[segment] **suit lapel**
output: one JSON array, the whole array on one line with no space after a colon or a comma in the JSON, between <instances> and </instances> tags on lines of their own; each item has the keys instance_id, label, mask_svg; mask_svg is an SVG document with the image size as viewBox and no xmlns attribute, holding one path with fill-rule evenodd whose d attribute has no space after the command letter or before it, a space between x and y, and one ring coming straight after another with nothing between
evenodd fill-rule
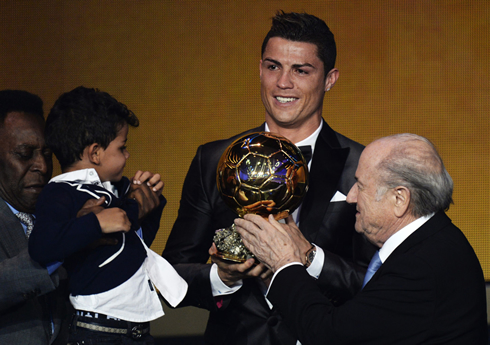
<instances>
[{"instance_id":1,"label":"suit lapel","mask_svg":"<svg viewBox=\"0 0 490 345\"><path fill-rule=\"evenodd\" d=\"M3 249L7 257L12 257L17 256L19 252L27 247L27 240L21 224L17 217L13 213L4 200L0 199L0 228L2 231L2 236L0 236L0 245Z\"/></svg>"},{"instance_id":2,"label":"suit lapel","mask_svg":"<svg viewBox=\"0 0 490 345\"><path fill-rule=\"evenodd\" d=\"M341 148L335 137L335 133L324 121L322 130L316 142L311 169L309 176L309 189L301 207L300 218L300 227L303 233L307 233L311 234L319 229L321 225L330 201L336 192L339 181L349 152L349 148Z\"/></svg>"}]
</instances>

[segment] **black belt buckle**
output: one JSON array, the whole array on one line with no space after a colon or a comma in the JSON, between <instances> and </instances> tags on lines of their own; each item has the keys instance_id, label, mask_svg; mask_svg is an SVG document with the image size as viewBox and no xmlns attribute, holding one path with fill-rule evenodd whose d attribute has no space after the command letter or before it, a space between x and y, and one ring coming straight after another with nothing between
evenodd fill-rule
<instances>
[{"instance_id":1,"label":"black belt buckle","mask_svg":"<svg viewBox=\"0 0 490 345\"><path fill-rule=\"evenodd\" d=\"M141 338L144 333L143 332L143 325L141 324L137 324L131 328L131 336L133 339L137 339Z\"/></svg>"}]
</instances>

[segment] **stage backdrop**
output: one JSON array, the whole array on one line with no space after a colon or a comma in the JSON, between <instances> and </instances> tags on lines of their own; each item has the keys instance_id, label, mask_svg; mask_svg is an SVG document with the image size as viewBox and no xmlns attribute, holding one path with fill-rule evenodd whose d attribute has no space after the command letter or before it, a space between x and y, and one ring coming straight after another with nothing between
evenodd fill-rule
<instances>
[{"instance_id":1,"label":"stage backdrop","mask_svg":"<svg viewBox=\"0 0 490 345\"><path fill-rule=\"evenodd\" d=\"M490 279L490 181L489 177L490 53L490 4L487 0L441 1L416 0L286 1L205 1L117 1L48 1L2 0L0 4L0 88L26 89L44 98L46 114L60 94L80 85L99 88L112 94L135 112L142 122L139 128L130 130L128 145L131 156L125 169L128 176L141 169L159 172L165 182L164 192L169 202L163 214L160 231L152 249L161 253L177 213L182 184L189 165L199 145L212 140L228 137L263 122L264 113L259 94L259 74L260 46L276 10L309 12L325 20L335 35L338 47L339 81L325 97L324 118L335 130L366 145L377 137L403 132L412 132L428 137L438 148L455 183L454 203L448 214L464 232L476 251L484 269L486 280Z\"/></svg>"}]
</instances>

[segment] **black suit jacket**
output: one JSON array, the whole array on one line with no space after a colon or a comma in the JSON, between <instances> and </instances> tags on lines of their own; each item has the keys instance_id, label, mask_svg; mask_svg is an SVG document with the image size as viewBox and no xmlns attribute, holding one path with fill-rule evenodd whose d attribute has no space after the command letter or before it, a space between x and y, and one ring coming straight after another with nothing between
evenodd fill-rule
<instances>
[{"instance_id":1,"label":"black suit jacket","mask_svg":"<svg viewBox=\"0 0 490 345\"><path fill-rule=\"evenodd\" d=\"M361 292L350 301L336 308L325 298L303 268L297 265L285 268L277 274L272 283L268 297L279 310L291 328L296 330L303 345L318 344L351 344L376 345L409 344L480 345L487 344L487 328L485 282L479 262L472 248L462 233L443 212L439 212L404 241L386 260Z\"/></svg>"},{"instance_id":2,"label":"black suit jacket","mask_svg":"<svg viewBox=\"0 0 490 345\"><path fill-rule=\"evenodd\" d=\"M216 186L216 171L218 162L225 149L245 132L229 139L208 143L199 147L190 167L184 183L178 216L167 242L163 255L189 284L188 294L182 305L194 305L211 311L205 336L208 343L223 344L295 344L297 338L283 323L279 314L269 308L256 279L247 279L239 291L224 298L222 307L218 309L212 296L209 278L208 250L212 243L215 230L230 226L237 216L223 203ZM337 304L351 297L360 289L366 268L375 249L360 235L354 231L355 207L344 202L329 202L338 190L346 196L354 182L354 175L363 146L333 131L324 121L323 126L316 143L310 174L310 186L302 205L300 217L300 228L307 239L325 250L325 263L318 282L324 293ZM264 131L263 125L247 132Z\"/></svg>"},{"instance_id":3,"label":"black suit jacket","mask_svg":"<svg viewBox=\"0 0 490 345\"><path fill-rule=\"evenodd\" d=\"M65 326L69 305L66 289L66 281L60 278L58 273L49 276L47 269L42 267L31 259L28 253L28 242L21 224L17 217L12 212L6 203L0 197L0 344L30 344L34 345L47 344L66 344L67 334L67 327L61 327L62 322ZM54 333L51 332L51 316L54 323ZM61 283L62 288L55 290Z\"/></svg>"}]
</instances>

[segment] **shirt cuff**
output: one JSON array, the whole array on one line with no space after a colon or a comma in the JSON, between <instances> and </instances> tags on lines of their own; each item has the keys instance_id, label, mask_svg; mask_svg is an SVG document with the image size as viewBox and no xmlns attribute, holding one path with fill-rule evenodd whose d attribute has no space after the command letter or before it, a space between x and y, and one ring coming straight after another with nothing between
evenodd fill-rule
<instances>
[{"instance_id":1,"label":"shirt cuff","mask_svg":"<svg viewBox=\"0 0 490 345\"><path fill-rule=\"evenodd\" d=\"M313 244L316 248L316 253L314 258L311 264L307 269L308 274L316 279L318 279L320 274L321 274L325 258L325 256L324 251L320 247L313 243Z\"/></svg>"},{"instance_id":2,"label":"shirt cuff","mask_svg":"<svg viewBox=\"0 0 490 345\"><path fill-rule=\"evenodd\" d=\"M304 265L300 262L292 262L283 266L276 271L273 276L269 285L269 288L267 290L266 297L268 293L271 286L272 286L274 279L279 272L288 267L294 265L299 265L303 266Z\"/></svg>"},{"instance_id":3,"label":"shirt cuff","mask_svg":"<svg viewBox=\"0 0 490 345\"><path fill-rule=\"evenodd\" d=\"M223 283L218 274L218 268L217 264L212 264L210 272L210 280L213 297L232 294L240 289L243 284L243 280L238 281L230 287Z\"/></svg>"},{"instance_id":4,"label":"shirt cuff","mask_svg":"<svg viewBox=\"0 0 490 345\"><path fill-rule=\"evenodd\" d=\"M56 271L62 264L62 262L53 262L55 263L48 264L46 268L48 271L49 275L50 275Z\"/></svg>"}]
</instances>

